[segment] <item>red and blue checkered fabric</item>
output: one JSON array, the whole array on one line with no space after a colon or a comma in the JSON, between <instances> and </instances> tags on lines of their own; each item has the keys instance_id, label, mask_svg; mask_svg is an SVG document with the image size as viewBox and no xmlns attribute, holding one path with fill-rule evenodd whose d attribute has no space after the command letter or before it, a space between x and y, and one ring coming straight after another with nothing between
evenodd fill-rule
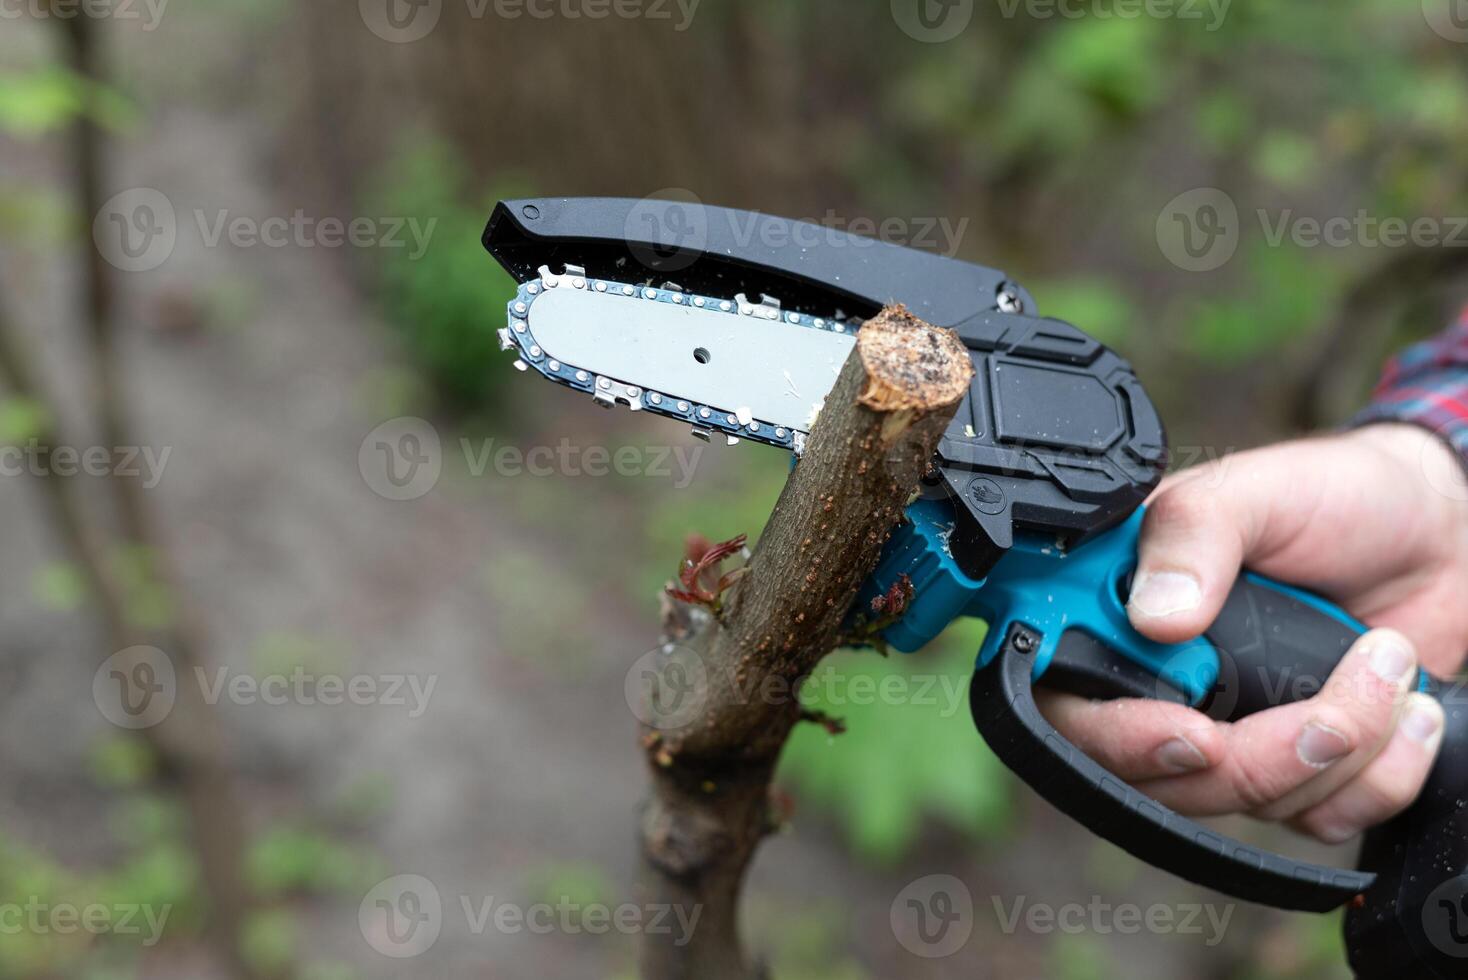
<instances>
[{"instance_id":1,"label":"red and blue checkered fabric","mask_svg":"<svg viewBox=\"0 0 1468 980\"><path fill-rule=\"evenodd\" d=\"M1374 395L1372 404L1354 420L1357 425L1373 422L1396 421L1413 423L1434 431L1452 443L1468 462L1468 310L1464 310L1457 324L1436 337L1408 348L1390 362Z\"/></svg>"}]
</instances>

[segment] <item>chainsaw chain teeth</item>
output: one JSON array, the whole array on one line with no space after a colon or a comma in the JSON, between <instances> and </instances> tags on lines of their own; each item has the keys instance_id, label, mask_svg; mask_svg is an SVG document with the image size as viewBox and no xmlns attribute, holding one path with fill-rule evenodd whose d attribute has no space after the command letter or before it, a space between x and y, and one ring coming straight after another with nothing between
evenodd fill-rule
<instances>
[{"instance_id":1,"label":"chainsaw chain teeth","mask_svg":"<svg viewBox=\"0 0 1468 980\"><path fill-rule=\"evenodd\" d=\"M535 301L549 289L581 289L625 298L629 302L653 302L687 306L732 316L753 316L784 321L793 327L849 334L859 328L859 322L817 317L797 311L783 311L771 300L752 304L742 296L730 299L690 294L669 286L656 287L592 278L572 266L559 275L542 266L540 277L521 284L515 298L508 305L508 326L499 332L501 349L517 353L516 367L523 371L532 369L547 379L588 394L607 408L619 404L690 424L695 435L708 440L716 434L725 436L730 445L746 439L801 454L808 432L753 418L741 419L737 409L691 402L670 393L646 390L631 382L601 375L594 370L558 360L537 343L529 317Z\"/></svg>"}]
</instances>

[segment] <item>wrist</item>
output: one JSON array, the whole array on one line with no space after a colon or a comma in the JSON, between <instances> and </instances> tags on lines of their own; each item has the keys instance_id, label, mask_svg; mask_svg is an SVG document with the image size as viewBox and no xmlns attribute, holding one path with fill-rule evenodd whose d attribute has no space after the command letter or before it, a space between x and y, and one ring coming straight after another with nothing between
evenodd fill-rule
<instances>
[{"instance_id":1,"label":"wrist","mask_svg":"<svg viewBox=\"0 0 1468 980\"><path fill-rule=\"evenodd\" d=\"M1441 509L1446 519L1455 527L1468 529L1468 463L1450 443L1425 427L1405 422L1382 422L1365 425L1346 434L1346 438L1368 447L1386 457L1386 462L1423 490L1425 506Z\"/></svg>"}]
</instances>

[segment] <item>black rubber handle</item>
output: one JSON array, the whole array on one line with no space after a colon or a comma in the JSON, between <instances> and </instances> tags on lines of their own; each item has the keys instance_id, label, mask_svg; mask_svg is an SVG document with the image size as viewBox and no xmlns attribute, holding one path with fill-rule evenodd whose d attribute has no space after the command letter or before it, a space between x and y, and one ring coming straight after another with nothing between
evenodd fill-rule
<instances>
[{"instance_id":1,"label":"black rubber handle","mask_svg":"<svg viewBox=\"0 0 1468 980\"><path fill-rule=\"evenodd\" d=\"M1378 875L1375 884L1347 912L1345 932L1350 965L1362 980L1386 980L1400 977L1457 978L1468 976L1468 807L1468 705L1463 688L1458 684L1437 687L1433 693L1445 707L1446 724L1438 761L1416 803L1397 818L1368 832L1361 853L1361 867Z\"/></svg>"},{"instance_id":2,"label":"black rubber handle","mask_svg":"<svg viewBox=\"0 0 1468 980\"><path fill-rule=\"evenodd\" d=\"M1323 911L1348 903L1345 929L1350 965L1362 980L1468 977L1468 691L1428 677L1426 686L1445 708L1446 725L1439 757L1419 798L1405 813L1366 834L1358 872L1318 867L1251 847L1205 829L1140 794L1088 758L1051 728L1035 708L1030 687L1040 636L1022 624L1015 624L998 657L974 677L970 703L978 726L998 755L1047 799L1099 834L1149 863L1230 895L1282 908ZM1205 706L1214 717L1233 721L1263 709L1315 696L1365 628L1325 600L1248 573L1237 581L1217 622L1205 634L1218 653L1220 673ZM1135 667L1095 639L1065 637L1054 655L1044 683L1090 697L1177 697L1179 693L1160 683L1152 693Z\"/></svg>"},{"instance_id":3,"label":"black rubber handle","mask_svg":"<svg viewBox=\"0 0 1468 980\"><path fill-rule=\"evenodd\" d=\"M1305 700L1318 694L1343 657L1366 629L1329 602L1247 572L1237 580L1218 619L1204 634L1219 653L1219 679L1203 709L1219 720L1235 720L1277 705Z\"/></svg>"},{"instance_id":4,"label":"black rubber handle","mask_svg":"<svg viewBox=\"0 0 1468 980\"><path fill-rule=\"evenodd\" d=\"M1327 911L1353 899L1373 882L1370 874L1318 866L1259 849L1197 824L1142 794L1089 758L1058 733L1040 713L1033 699L1032 680L1040 637L1023 624L1015 624L993 660L973 676L970 703L975 723L994 753L1043 797L1094 832L1150 864L1194 882L1241 899L1293 910Z\"/></svg>"}]
</instances>

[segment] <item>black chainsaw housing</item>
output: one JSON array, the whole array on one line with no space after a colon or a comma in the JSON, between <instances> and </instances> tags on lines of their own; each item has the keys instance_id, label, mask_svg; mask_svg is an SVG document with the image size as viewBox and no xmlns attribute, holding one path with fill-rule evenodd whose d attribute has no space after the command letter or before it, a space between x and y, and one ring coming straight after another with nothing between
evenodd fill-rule
<instances>
[{"instance_id":1,"label":"black chainsaw housing","mask_svg":"<svg viewBox=\"0 0 1468 980\"><path fill-rule=\"evenodd\" d=\"M888 304L901 303L927 322L955 330L970 350L976 372L970 394L939 446L933 483L958 502L953 553L968 574L981 579L1011 545L1016 531L1039 532L1071 545L1119 524L1141 504L1163 475L1167 442L1158 414L1127 361L1066 322L1034 316L1034 299L1001 271L817 225L762 214L673 201L559 198L500 202L483 235L484 246L520 283L536 277L541 267L579 266L594 277L655 286L670 282L695 293L719 297L774 295L789 310L829 318L868 318Z\"/></svg>"}]
</instances>

